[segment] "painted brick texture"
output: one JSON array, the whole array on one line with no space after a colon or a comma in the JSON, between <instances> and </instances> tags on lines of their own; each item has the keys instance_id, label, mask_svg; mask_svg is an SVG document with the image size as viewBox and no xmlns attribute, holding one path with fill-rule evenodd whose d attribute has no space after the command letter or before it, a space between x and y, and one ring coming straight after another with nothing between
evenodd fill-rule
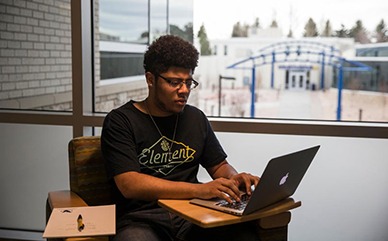
<instances>
[{"instance_id":1,"label":"painted brick texture","mask_svg":"<svg viewBox=\"0 0 388 241\"><path fill-rule=\"evenodd\" d=\"M0 108L32 109L43 110L62 110L71 111L72 105L71 27L70 0L0 0ZM123 104L130 99L140 100L146 97L148 90L144 87L132 89L115 87L115 91L108 94L97 94L95 102L97 111L108 111ZM95 0L95 23L94 27L95 39L94 43L95 61L95 85L98 93L104 93L103 89L107 86L100 86L100 58L99 41L100 37L99 30L99 1ZM127 85L123 82L122 86Z\"/></svg>"},{"instance_id":2,"label":"painted brick texture","mask_svg":"<svg viewBox=\"0 0 388 241\"><path fill-rule=\"evenodd\" d=\"M2 30L0 36L0 100L29 97L64 92L71 88L71 36L70 13L70 0L57 0L53 1L47 0L32 0L28 1L20 0L15 0L11 1L0 1L0 25Z\"/></svg>"}]
</instances>

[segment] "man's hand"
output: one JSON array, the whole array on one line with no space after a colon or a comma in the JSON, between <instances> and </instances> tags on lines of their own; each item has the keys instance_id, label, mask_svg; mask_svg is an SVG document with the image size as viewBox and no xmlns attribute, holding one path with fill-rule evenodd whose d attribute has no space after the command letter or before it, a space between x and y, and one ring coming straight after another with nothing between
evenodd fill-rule
<instances>
[{"instance_id":1,"label":"man's hand","mask_svg":"<svg viewBox=\"0 0 388 241\"><path fill-rule=\"evenodd\" d=\"M232 176L230 179L222 178L218 178L210 182L200 185L198 195L199 198L206 199L216 198L217 197L225 200L230 203L232 203L233 199L239 202L241 195L238 187L245 187L247 195L251 195L251 186L254 185L256 187L260 179L259 177L246 173L240 173Z\"/></svg>"},{"instance_id":2,"label":"man's hand","mask_svg":"<svg viewBox=\"0 0 388 241\"><path fill-rule=\"evenodd\" d=\"M245 187L247 195L251 195L251 186L253 185L256 187L260 179L259 177L246 173L240 173L233 176L232 176L230 180L233 181L238 188L241 188Z\"/></svg>"},{"instance_id":3,"label":"man's hand","mask_svg":"<svg viewBox=\"0 0 388 241\"><path fill-rule=\"evenodd\" d=\"M233 201L232 199L237 200L235 201L240 201L240 192L237 185L236 186L236 181L234 181L224 178L218 178L210 182L198 185L198 191L196 196L199 198L204 199L208 199L215 198L217 197L225 200L230 203L234 202Z\"/></svg>"},{"instance_id":4,"label":"man's hand","mask_svg":"<svg viewBox=\"0 0 388 241\"><path fill-rule=\"evenodd\" d=\"M240 201L240 193L239 188L243 188L246 189L247 194L251 196L251 186L254 185L256 187L260 179L259 177L246 173L239 173L225 160L218 164L210 168L206 168L208 172L215 181L204 184L204 190L200 190L200 194L204 196L197 197L207 199L217 197L221 198L231 203L233 197L236 201ZM224 194L227 194L231 197L229 197Z\"/></svg>"}]
</instances>

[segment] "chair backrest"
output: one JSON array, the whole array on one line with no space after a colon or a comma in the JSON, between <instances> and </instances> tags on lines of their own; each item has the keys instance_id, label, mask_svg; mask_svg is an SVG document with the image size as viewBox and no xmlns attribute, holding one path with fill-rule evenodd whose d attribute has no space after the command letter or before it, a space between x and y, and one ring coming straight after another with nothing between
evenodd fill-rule
<instances>
[{"instance_id":1,"label":"chair backrest","mask_svg":"<svg viewBox=\"0 0 388 241\"><path fill-rule=\"evenodd\" d=\"M69 143L69 155L70 177L70 189L81 197L89 206L98 205L104 205L111 204L112 200L112 194L111 187L108 182L106 171L101 151L100 142L100 136L94 136L90 137L79 137L72 139Z\"/></svg>"}]
</instances>

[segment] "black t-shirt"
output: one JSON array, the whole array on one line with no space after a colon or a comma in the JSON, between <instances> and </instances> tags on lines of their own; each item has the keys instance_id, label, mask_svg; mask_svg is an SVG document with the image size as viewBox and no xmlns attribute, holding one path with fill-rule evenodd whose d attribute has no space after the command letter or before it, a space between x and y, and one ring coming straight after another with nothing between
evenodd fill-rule
<instances>
[{"instance_id":1,"label":"black t-shirt","mask_svg":"<svg viewBox=\"0 0 388 241\"><path fill-rule=\"evenodd\" d=\"M117 215L119 216L131 211L149 209L157 206L156 202L151 202L129 199L123 197L112 180L114 176L126 172L133 171L168 180L198 183L197 176L199 164L206 168L214 166L225 160L226 155L215 135L209 122L203 112L192 106L186 105L182 113L165 117L153 117L162 135L162 137L148 114L143 113L133 105L134 101L130 101L119 108L111 111L106 117L104 121L101 140L101 146L108 176L116 192ZM176 134L173 142L173 136L176 123L178 117ZM171 151L169 156L170 146Z\"/></svg>"}]
</instances>

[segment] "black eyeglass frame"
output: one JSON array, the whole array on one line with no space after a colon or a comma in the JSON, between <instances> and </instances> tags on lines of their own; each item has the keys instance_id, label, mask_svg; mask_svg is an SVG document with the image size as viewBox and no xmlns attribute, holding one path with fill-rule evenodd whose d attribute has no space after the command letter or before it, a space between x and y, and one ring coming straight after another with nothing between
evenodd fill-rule
<instances>
[{"instance_id":1,"label":"black eyeglass frame","mask_svg":"<svg viewBox=\"0 0 388 241\"><path fill-rule=\"evenodd\" d=\"M160 77L167 82L170 86L170 87L179 89L185 84L188 89L191 90L195 89L199 84L199 82L198 82L192 78L188 79L175 78L173 79L179 80L179 85L178 83L176 87L172 82L174 81L169 78L166 78L158 74L157 73L156 77ZM187 81L191 81L192 82L189 88Z\"/></svg>"}]
</instances>

